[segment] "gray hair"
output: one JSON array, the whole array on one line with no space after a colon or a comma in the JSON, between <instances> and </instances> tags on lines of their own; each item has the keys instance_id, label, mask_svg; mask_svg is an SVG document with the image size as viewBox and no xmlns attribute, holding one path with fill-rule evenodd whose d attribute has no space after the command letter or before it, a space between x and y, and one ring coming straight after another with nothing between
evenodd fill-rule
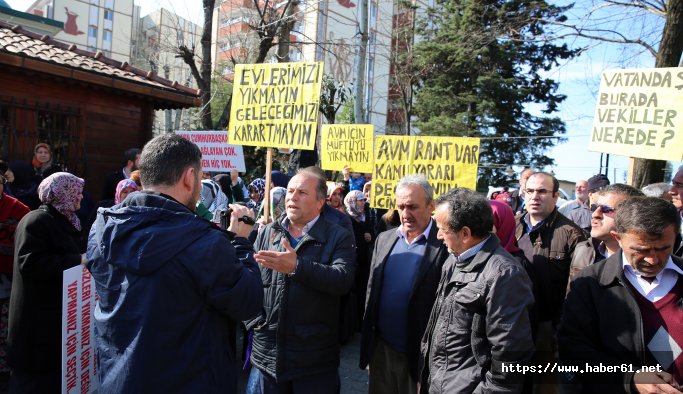
<instances>
[{"instance_id":1,"label":"gray hair","mask_svg":"<svg viewBox=\"0 0 683 394\"><path fill-rule=\"evenodd\" d=\"M301 168L297 171L296 175L302 175L314 178L316 181L316 192L317 200L325 200L327 197L327 191L326 178L323 170L318 167L314 166L308 166L310 167Z\"/></svg>"},{"instance_id":2,"label":"gray hair","mask_svg":"<svg viewBox=\"0 0 683 394\"><path fill-rule=\"evenodd\" d=\"M618 183L605 186L599 189L595 194L602 196L609 194L617 194L622 195L626 197L641 197L645 196L641 191L629 185Z\"/></svg>"},{"instance_id":3,"label":"gray hair","mask_svg":"<svg viewBox=\"0 0 683 394\"><path fill-rule=\"evenodd\" d=\"M668 226L673 226L676 234L680 232L681 218L675 206L666 200L654 197L633 197L621 203L615 214L615 223L616 231L622 234L630 231L641 232L651 235L661 235Z\"/></svg>"},{"instance_id":4,"label":"gray hair","mask_svg":"<svg viewBox=\"0 0 683 394\"><path fill-rule=\"evenodd\" d=\"M653 197L662 198L671 191L671 187L668 183L663 182L650 184L642 188L643 194L648 197Z\"/></svg>"},{"instance_id":5,"label":"gray hair","mask_svg":"<svg viewBox=\"0 0 683 394\"><path fill-rule=\"evenodd\" d=\"M416 185L421 187L425 191L427 198L426 203L428 204L433 201L434 189L423 174L412 174L403 177L399 181L394 190L394 194L399 189L411 185Z\"/></svg>"}]
</instances>

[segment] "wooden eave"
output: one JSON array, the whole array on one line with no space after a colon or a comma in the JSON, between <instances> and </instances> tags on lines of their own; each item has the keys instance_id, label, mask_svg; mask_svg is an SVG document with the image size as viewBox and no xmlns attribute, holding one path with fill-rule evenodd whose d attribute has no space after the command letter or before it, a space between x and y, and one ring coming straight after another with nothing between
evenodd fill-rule
<instances>
[{"instance_id":1,"label":"wooden eave","mask_svg":"<svg viewBox=\"0 0 683 394\"><path fill-rule=\"evenodd\" d=\"M155 109L170 109L196 107L201 105L200 97L188 94L183 94L165 89L160 86L153 86L122 79L115 76L107 75L71 67L67 65L55 64L27 57L0 52L0 65L4 65L17 68L19 72L28 73L33 72L50 76L98 86L116 91L120 91L137 96L142 96L154 102Z\"/></svg>"}]
</instances>

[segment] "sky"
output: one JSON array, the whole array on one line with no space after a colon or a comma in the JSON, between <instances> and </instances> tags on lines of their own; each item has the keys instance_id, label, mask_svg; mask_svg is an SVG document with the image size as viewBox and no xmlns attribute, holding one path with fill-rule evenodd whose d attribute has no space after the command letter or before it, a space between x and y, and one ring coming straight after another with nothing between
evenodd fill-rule
<instances>
[{"instance_id":1,"label":"sky","mask_svg":"<svg viewBox=\"0 0 683 394\"><path fill-rule=\"evenodd\" d=\"M559 82L559 93L567 95L567 99L560 105L557 115L565 121L567 132L564 136L566 140L548 151L547 155L555 160L555 165L544 170L553 171L560 180L574 181L587 178L598 173L600 169L600 153L587 151L599 87L601 72L605 69L626 67L654 67L654 60L648 53L639 53L613 45L601 44L584 51L581 56L570 60L550 71L547 76ZM203 16L200 0L135 0L135 4L141 6L141 16L163 7L195 23L201 23ZM629 157L610 154L608 176L612 182L625 182ZM24 11L35 1L32 0L6 0L15 10ZM585 42L573 41L567 43L572 47L585 46ZM519 173L522 169L522 165L516 165L512 167ZM635 28L639 21L628 24L630 28ZM673 163L674 170L683 163ZM580 12L580 1L576 12ZM624 56L629 60L624 63Z\"/></svg>"}]
</instances>

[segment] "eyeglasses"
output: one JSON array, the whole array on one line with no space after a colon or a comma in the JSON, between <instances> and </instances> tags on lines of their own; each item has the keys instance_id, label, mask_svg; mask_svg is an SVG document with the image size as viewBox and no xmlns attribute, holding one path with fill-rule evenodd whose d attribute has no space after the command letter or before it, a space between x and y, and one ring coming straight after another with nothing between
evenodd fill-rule
<instances>
[{"instance_id":1,"label":"eyeglasses","mask_svg":"<svg viewBox=\"0 0 683 394\"><path fill-rule=\"evenodd\" d=\"M544 188L538 189L534 189L528 188L524 190L525 194L531 195L535 193L541 194L541 195L554 192L552 190L542 189Z\"/></svg>"},{"instance_id":2,"label":"eyeglasses","mask_svg":"<svg viewBox=\"0 0 683 394\"><path fill-rule=\"evenodd\" d=\"M600 209L603 214L609 214L615 212L615 208L606 205L592 204L590 206L591 213L597 211L597 209Z\"/></svg>"}]
</instances>

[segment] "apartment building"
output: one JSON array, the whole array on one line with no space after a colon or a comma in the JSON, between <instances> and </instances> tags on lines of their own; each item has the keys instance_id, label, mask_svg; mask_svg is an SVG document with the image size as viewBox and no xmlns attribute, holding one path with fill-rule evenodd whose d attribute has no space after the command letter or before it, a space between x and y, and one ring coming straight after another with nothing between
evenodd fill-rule
<instances>
[{"instance_id":1,"label":"apartment building","mask_svg":"<svg viewBox=\"0 0 683 394\"><path fill-rule=\"evenodd\" d=\"M293 27L290 33L289 61L324 61L325 72L337 81L351 86L356 78L356 53L360 43L359 38L358 7L355 0L294 0L289 13L293 19ZM391 1L369 0L368 9L369 36L365 78L364 107L367 113L367 121L375 126L376 133L384 134L387 128L388 90L392 57L392 42L394 5ZM258 47L258 37L251 26L255 26L259 20L253 0L224 0L217 3L214 15L214 26L215 58L218 65L223 64L223 72L230 73L232 60L249 63ZM288 1L276 0L272 8L276 15ZM277 61L275 48L265 61ZM262 7L267 3L259 0Z\"/></svg>"},{"instance_id":2,"label":"apartment building","mask_svg":"<svg viewBox=\"0 0 683 394\"><path fill-rule=\"evenodd\" d=\"M150 70L165 78L196 89L197 84L192 75L190 68L177 54L177 48L184 46L195 49L199 52L202 27L166 9L160 8L138 19L138 25L135 29L138 33L134 38L130 63L138 67ZM194 122L197 108L184 109L180 108L175 110L155 111L154 132L156 134L182 129L190 129L196 126ZM201 65L197 60L198 69Z\"/></svg>"},{"instance_id":3,"label":"apartment building","mask_svg":"<svg viewBox=\"0 0 683 394\"><path fill-rule=\"evenodd\" d=\"M74 44L79 48L95 52L100 51L106 56L119 61L129 61L131 54L131 38L137 33L133 31L134 21L139 18L132 0L37 0L25 12L63 22L65 28L53 37L60 41Z\"/></svg>"}]
</instances>

